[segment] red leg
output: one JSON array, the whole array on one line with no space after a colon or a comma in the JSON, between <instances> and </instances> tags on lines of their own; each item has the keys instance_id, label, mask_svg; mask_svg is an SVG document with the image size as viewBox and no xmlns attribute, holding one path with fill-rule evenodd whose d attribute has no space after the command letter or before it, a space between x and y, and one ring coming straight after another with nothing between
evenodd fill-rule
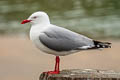
<instances>
[{"instance_id":1,"label":"red leg","mask_svg":"<svg viewBox=\"0 0 120 80\"><path fill-rule=\"evenodd\" d=\"M59 56L56 56L56 61L55 68L54 72L55 71L59 72L59 66L60 60Z\"/></svg>"},{"instance_id":2,"label":"red leg","mask_svg":"<svg viewBox=\"0 0 120 80\"><path fill-rule=\"evenodd\" d=\"M59 66L60 60L59 56L56 56L55 68L54 71L49 71L44 73L53 74L59 74L60 70L59 72Z\"/></svg>"}]
</instances>

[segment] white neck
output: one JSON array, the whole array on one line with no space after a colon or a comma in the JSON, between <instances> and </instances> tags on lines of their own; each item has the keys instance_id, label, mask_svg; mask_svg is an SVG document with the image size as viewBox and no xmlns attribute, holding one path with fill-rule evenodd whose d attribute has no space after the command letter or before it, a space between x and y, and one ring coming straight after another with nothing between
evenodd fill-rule
<instances>
[{"instance_id":1,"label":"white neck","mask_svg":"<svg viewBox=\"0 0 120 80\"><path fill-rule=\"evenodd\" d=\"M35 24L35 23L31 25L30 33L35 34L37 33L38 34L42 32L49 27L51 26L49 25L51 25L49 20L47 21L44 22L44 21L40 23Z\"/></svg>"}]
</instances>

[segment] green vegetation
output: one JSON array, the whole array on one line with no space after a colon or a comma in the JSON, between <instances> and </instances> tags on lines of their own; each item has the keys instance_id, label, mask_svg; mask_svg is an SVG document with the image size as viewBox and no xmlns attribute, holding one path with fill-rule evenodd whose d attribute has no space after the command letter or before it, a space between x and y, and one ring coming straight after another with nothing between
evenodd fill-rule
<instances>
[{"instance_id":1,"label":"green vegetation","mask_svg":"<svg viewBox=\"0 0 120 80\"><path fill-rule=\"evenodd\" d=\"M68 28L79 33L81 33L93 38L120 38L120 15L120 1L118 0L1 0L0 3L0 33L1 35L5 34L9 35L20 34L28 34L29 28L30 25L22 25L20 24L23 19L25 19L31 14L36 11L43 11L47 12L50 17L51 21L51 23ZM94 34L96 35L93 35Z\"/></svg>"}]
</instances>

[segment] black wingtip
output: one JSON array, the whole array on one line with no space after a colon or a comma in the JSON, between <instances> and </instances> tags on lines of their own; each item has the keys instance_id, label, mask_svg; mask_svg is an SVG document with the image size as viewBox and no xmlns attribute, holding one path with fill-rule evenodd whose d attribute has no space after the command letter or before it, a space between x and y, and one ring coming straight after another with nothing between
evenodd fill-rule
<instances>
[{"instance_id":1,"label":"black wingtip","mask_svg":"<svg viewBox=\"0 0 120 80\"><path fill-rule=\"evenodd\" d=\"M111 48L111 44L113 43L107 42L102 42L94 40L93 42L94 42L95 47L93 48Z\"/></svg>"}]
</instances>

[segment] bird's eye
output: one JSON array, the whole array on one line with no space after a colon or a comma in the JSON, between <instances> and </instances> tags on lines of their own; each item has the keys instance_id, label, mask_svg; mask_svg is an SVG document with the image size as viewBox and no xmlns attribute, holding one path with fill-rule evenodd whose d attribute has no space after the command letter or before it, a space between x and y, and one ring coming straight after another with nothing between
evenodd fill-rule
<instances>
[{"instance_id":1,"label":"bird's eye","mask_svg":"<svg viewBox=\"0 0 120 80\"><path fill-rule=\"evenodd\" d=\"M36 16L32 17L35 19L38 17Z\"/></svg>"}]
</instances>

